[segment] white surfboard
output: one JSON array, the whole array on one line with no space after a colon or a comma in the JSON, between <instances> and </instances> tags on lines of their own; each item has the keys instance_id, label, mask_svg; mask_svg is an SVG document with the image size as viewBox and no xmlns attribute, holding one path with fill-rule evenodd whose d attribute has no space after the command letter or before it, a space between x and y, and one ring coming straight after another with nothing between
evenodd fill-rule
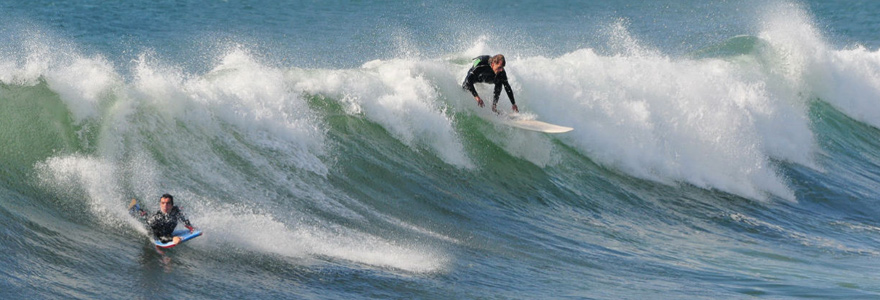
<instances>
[{"instance_id":1,"label":"white surfboard","mask_svg":"<svg viewBox=\"0 0 880 300\"><path fill-rule=\"evenodd\" d=\"M539 132L548 133L565 133L573 130L573 128L569 127L552 124L533 119L533 115L531 118L524 117L520 114L513 113L511 114L503 114L497 116L497 120L501 123L510 126L522 129Z\"/></svg>"},{"instance_id":2,"label":"white surfboard","mask_svg":"<svg viewBox=\"0 0 880 300\"><path fill-rule=\"evenodd\" d=\"M568 132L573 130L574 128L557 125L535 120L526 120L509 119L501 121L504 124L522 129L540 132L549 133L563 133Z\"/></svg>"}]
</instances>

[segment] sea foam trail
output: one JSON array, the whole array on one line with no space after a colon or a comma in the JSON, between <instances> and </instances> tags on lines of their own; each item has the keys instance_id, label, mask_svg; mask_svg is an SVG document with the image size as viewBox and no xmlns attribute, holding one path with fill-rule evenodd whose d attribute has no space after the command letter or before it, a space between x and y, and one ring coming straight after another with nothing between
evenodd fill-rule
<instances>
[{"instance_id":1,"label":"sea foam trail","mask_svg":"<svg viewBox=\"0 0 880 300\"><path fill-rule=\"evenodd\" d=\"M448 263L447 258L424 246L418 246L403 242L391 240L339 226L318 226L301 223L292 224L279 220L290 218L285 216L277 218L271 214L243 210L239 207L226 205L204 213L200 221L211 226L211 236L205 236L213 240L211 245L205 245L206 248L223 248L230 247L241 250L254 251L297 259L307 259L315 256L337 260L344 260L361 264L415 273L441 272Z\"/></svg>"}]
</instances>

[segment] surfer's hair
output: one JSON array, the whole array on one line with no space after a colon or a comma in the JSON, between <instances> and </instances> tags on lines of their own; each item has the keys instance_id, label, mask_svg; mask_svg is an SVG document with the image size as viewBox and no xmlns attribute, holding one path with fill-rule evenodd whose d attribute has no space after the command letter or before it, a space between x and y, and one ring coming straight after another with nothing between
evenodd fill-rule
<instances>
[{"instance_id":1,"label":"surfer's hair","mask_svg":"<svg viewBox=\"0 0 880 300\"><path fill-rule=\"evenodd\" d=\"M160 198L160 200L163 199L169 199L169 202L171 205L175 205L174 204L173 196L169 194L165 193L167 194L163 194Z\"/></svg>"},{"instance_id":2,"label":"surfer's hair","mask_svg":"<svg viewBox=\"0 0 880 300\"><path fill-rule=\"evenodd\" d=\"M500 62L502 67L503 67L506 65L506 61L503 55L501 54L497 54L489 59L490 66L491 64L495 64L499 62Z\"/></svg>"}]
</instances>

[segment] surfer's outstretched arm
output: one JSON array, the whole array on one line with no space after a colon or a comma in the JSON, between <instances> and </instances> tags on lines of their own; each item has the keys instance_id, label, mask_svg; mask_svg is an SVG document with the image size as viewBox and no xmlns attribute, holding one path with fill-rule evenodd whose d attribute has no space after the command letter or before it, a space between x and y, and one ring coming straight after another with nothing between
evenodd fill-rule
<instances>
[{"instance_id":1,"label":"surfer's outstretched arm","mask_svg":"<svg viewBox=\"0 0 880 300\"><path fill-rule=\"evenodd\" d=\"M504 81L503 85L504 85L505 90L508 97L512 106L513 111L518 112L518 107L517 107L512 89L508 81Z\"/></svg>"},{"instance_id":2,"label":"surfer's outstretched arm","mask_svg":"<svg viewBox=\"0 0 880 300\"><path fill-rule=\"evenodd\" d=\"M473 71L473 68L469 71L467 76L462 84L462 88L468 91L472 94L474 98L477 102L478 106L483 107L484 103L478 94L473 84L476 82L476 76Z\"/></svg>"},{"instance_id":3,"label":"surfer's outstretched arm","mask_svg":"<svg viewBox=\"0 0 880 300\"><path fill-rule=\"evenodd\" d=\"M185 227L186 228L191 232L193 232L195 230L191 223L184 213L183 213L182 209L178 209L177 211L179 220L180 220L184 223Z\"/></svg>"},{"instance_id":4,"label":"surfer's outstretched arm","mask_svg":"<svg viewBox=\"0 0 880 300\"><path fill-rule=\"evenodd\" d=\"M129 205L129 214L138 219L142 221L145 221L146 212L141 208L136 199L132 199Z\"/></svg>"},{"instance_id":5,"label":"surfer's outstretched arm","mask_svg":"<svg viewBox=\"0 0 880 300\"><path fill-rule=\"evenodd\" d=\"M498 101L500 97L500 93L502 88L503 87L512 105L513 111L518 112L518 108L516 104L512 89L506 77L506 73L503 72L498 75L498 82L495 84L493 97L493 106L492 104L493 111L496 111L496 106Z\"/></svg>"}]
</instances>

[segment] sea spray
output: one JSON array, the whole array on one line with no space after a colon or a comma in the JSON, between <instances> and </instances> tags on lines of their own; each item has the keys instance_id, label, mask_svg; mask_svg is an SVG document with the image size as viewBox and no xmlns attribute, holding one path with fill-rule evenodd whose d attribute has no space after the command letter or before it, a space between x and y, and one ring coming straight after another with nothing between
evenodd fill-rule
<instances>
[{"instance_id":1,"label":"sea spray","mask_svg":"<svg viewBox=\"0 0 880 300\"><path fill-rule=\"evenodd\" d=\"M471 168L475 165L466 154L464 146L454 130L454 120L446 112L445 105L438 101L438 95L432 82L427 81L418 68L418 61L410 60L395 60L391 61L374 61L364 64L361 68L352 70L324 70L313 72L302 70L291 70L290 77L297 89L307 93L331 96L343 102L349 114L363 114L372 121L380 124L405 144L415 149L428 148L449 164L465 168Z\"/></svg>"}]
</instances>

